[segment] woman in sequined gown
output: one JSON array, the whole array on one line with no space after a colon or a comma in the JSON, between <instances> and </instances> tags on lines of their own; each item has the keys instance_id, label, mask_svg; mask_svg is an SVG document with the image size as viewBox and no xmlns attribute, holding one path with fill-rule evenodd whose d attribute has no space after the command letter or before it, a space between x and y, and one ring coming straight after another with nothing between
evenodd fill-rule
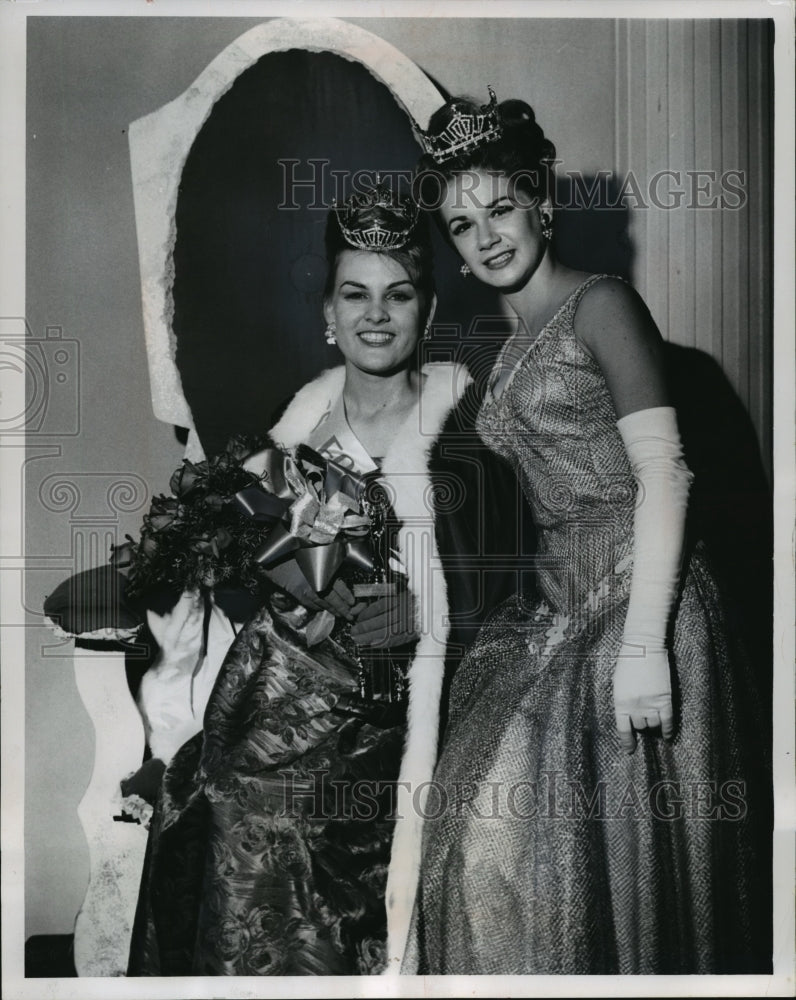
<instances>
[{"instance_id":1,"label":"woman in sequined gown","mask_svg":"<svg viewBox=\"0 0 796 1000\"><path fill-rule=\"evenodd\" d=\"M276 574L290 593L278 591L238 633L222 665L204 715L204 730L185 743L167 765L152 823L129 964L129 975L276 975L369 974L383 967L388 926L386 883L398 877L388 897L400 904L407 887L414 889L419 863L420 830L410 809L393 821L398 777L411 794L431 777L436 754L439 706L446 649L447 605L431 496L434 479L432 449L466 382L466 373L449 363L415 366L416 347L433 310L430 245L421 220L410 225L405 210L379 191L330 215L327 239L330 269L325 308L327 339L338 344L346 364L326 371L297 394L270 433L274 444L287 449L304 443L358 475L382 483L391 512L383 540L383 563L411 600L383 598L364 608L338 588L332 610L350 621L348 641L340 629L313 645L307 636L307 596ZM359 643L366 666L371 660L367 646L386 646L398 662L380 697L360 688L360 663L353 643ZM392 234L389 249L368 249L367 235L375 233L381 247L385 233ZM397 686L404 690L397 704L384 703Z\"/></svg>"},{"instance_id":2,"label":"woman in sequined gown","mask_svg":"<svg viewBox=\"0 0 796 1000\"><path fill-rule=\"evenodd\" d=\"M432 117L416 190L443 178L437 221L474 276L500 291L521 322L498 360L476 422L483 441L515 467L538 530L537 593L514 595L493 613L453 679L449 720L425 829L421 881L402 970L430 974L691 973L762 971L769 967L766 841L769 815L766 751L744 654L733 634L702 548L682 538L689 473L685 467L662 373L660 336L638 295L619 279L574 271L556 261L549 243L554 215L548 191L554 150L523 101L486 107L454 99ZM474 146L447 147L479 129L493 132Z\"/></svg>"}]
</instances>

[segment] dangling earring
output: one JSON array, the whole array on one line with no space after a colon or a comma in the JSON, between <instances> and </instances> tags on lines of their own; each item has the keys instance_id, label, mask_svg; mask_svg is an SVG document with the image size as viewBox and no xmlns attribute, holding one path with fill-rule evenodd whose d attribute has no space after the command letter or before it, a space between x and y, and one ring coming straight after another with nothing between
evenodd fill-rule
<instances>
[{"instance_id":1,"label":"dangling earring","mask_svg":"<svg viewBox=\"0 0 796 1000\"><path fill-rule=\"evenodd\" d=\"M465 277L471 274L471 270L468 264L465 263L460 266L460 272L463 277Z\"/></svg>"},{"instance_id":2,"label":"dangling earring","mask_svg":"<svg viewBox=\"0 0 796 1000\"><path fill-rule=\"evenodd\" d=\"M424 329L423 339L430 339L431 337L432 322L436 311L437 303L437 299L436 294L433 294Z\"/></svg>"},{"instance_id":3,"label":"dangling earring","mask_svg":"<svg viewBox=\"0 0 796 1000\"><path fill-rule=\"evenodd\" d=\"M541 232L544 239L549 242L552 238L553 234L552 220L552 216L543 212L541 215Z\"/></svg>"},{"instance_id":4,"label":"dangling earring","mask_svg":"<svg viewBox=\"0 0 796 1000\"><path fill-rule=\"evenodd\" d=\"M326 329L325 334L325 338L328 345L332 346L337 344L337 340L335 335L336 329L334 324L329 324Z\"/></svg>"}]
</instances>

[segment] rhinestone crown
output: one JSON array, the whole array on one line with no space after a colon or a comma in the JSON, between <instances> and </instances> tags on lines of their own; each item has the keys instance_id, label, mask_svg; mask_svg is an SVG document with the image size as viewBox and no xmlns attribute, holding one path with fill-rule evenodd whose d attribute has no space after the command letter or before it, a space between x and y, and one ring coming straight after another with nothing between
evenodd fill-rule
<instances>
[{"instance_id":1,"label":"rhinestone crown","mask_svg":"<svg viewBox=\"0 0 796 1000\"><path fill-rule=\"evenodd\" d=\"M358 249L380 251L398 249L407 243L417 220L418 208L410 199L401 200L387 185L383 184L377 173L376 185L368 191L355 193L341 206L334 205L341 231L347 243ZM384 208L394 220L396 226L386 226L378 217L364 226L357 223L358 218L363 211L373 208Z\"/></svg>"},{"instance_id":2,"label":"rhinestone crown","mask_svg":"<svg viewBox=\"0 0 796 1000\"><path fill-rule=\"evenodd\" d=\"M437 134L424 130L414 121L413 127L424 150L428 154L439 164L464 152L501 137L503 131L494 90L489 86L490 103L481 106L480 111L474 114L460 109L455 102L451 105L452 117L443 130Z\"/></svg>"}]
</instances>

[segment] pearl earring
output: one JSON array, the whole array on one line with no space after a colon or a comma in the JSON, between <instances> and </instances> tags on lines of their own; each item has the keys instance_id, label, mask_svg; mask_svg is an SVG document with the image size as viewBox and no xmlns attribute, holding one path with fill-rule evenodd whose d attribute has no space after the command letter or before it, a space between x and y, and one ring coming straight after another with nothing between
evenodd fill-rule
<instances>
[{"instance_id":1,"label":"pearl earring","mask_svg":"<svg viewBox=\"0 0 796 1000\"><path fill-rule=\"evenodd\" d=\"M549 214L543 213L541 215L541 232L544 239L549 242L552 238L553 235L552 218Z\"/></svg>"},{"instance_id":2,"label":"pearl earring","mask_svg":"<svg viewBox=\"0 0 796 1000\"><path fill-rule=\"evenodd\" d=\"M325 338L328 345L332 346L337 344L337 340L335 335L336 329L334 324L329 324L326 329L325 334Z\"/></svg>"},{"instance_id":3,"label":"pearl earring","mask_svg":"<svg viewBox=\"0 0 796 1000\"><path fill-rule=\"evenodd\" d=\"M460 272L463 277L465 277L471 274L471 270L468 264L465 263L460 266Z\"/></svg>"}]
</instances>

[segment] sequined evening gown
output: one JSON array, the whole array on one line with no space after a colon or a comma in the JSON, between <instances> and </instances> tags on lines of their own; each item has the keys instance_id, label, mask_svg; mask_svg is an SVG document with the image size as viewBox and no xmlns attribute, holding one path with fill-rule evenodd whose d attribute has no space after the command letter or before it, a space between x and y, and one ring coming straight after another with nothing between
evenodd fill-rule
<instances>
[{"instance_id":1,"label":"sequined evening gown","mask_svg":"<svg viewBox=\"0 0 796 1000\"><path fill-rule=\"evenodd\" d=\"M592 276L572 294L518 363L498 399L487 394L477 421L483 441L515 467L539 531L537 594L512 596L489 619L454 677L449 721L425 828L423 868L404 971L438 974L679 973L764 970L769 963L766 852L769 812L766 754L749 680L748 660L731 634L713 576L700 545L688 547L673 624L672 655L677 732L670 742L645 734L632 757L622 752L614 727L611 677L620 645L629 595L636 485L616 424L614 406L599 366L574 338L573 319L582 294L602 276Z\"/></svg>"}]
</instances>

